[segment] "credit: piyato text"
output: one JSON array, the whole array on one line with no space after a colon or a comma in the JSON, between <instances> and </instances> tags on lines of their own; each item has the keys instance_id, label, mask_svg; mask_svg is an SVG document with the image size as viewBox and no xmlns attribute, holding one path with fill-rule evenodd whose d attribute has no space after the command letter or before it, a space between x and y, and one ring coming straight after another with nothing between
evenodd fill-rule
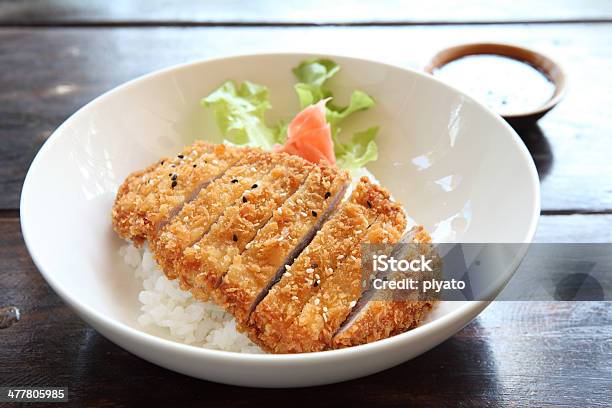
<instances>
[{"instance_id":1,"label":"credit: piyato text","mask_svg":"<svg viewBox=\"0 0 612 408\"><path fill-rule=\"evenodd\" d=\"M373 288L377 290L419 290L424 293L433 292L438 293L444 290L461 290L465 289L465 282L461 280L457 280L453 279L449 280L441 280L431 279L420 281L416 279L408 278L392 280L386 280L382 278L376 278L372 280Z\"/></svg>"}]
</instances>

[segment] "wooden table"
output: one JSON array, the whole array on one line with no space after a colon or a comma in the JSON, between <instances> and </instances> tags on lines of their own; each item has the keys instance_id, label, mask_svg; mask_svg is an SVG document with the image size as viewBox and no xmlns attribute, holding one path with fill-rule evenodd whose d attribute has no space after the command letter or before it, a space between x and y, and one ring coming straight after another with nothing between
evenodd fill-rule
<instances>
[{"instance_id":1,"label":"wooden table","mask_svg":"<svg viewBox=\"0 0 612 408\"><path fill-rule=\"evenodd\" d=\"M223 55L274 50L337 53L368 57L418 69L439 49L452 44L475 41L502 41L531 47L555 57L566 68L571 84L565 100L536 126L520 131L535 160L542 184L542 216L536 240L540 242L610 242L612 237L612 75L612 3L603 1L503 1L494 5L480 0L463 5L449 0L427 5L399 1L350 3L317 1L257 2L245 0L206 2L191 0L174 6L163 0L134 2L78 1L0 1L0 306L14 305L22 310L22 320L0 333L0 385L69 385L73 406L124 406L163 403L173 406L243 406L276 403L327 406L371 405L494 406L610 406L612 394L612 303L601 302L495 302L465 329L433 350L394 369L359 380L312 389L262 390L231 387L188 378L152 365L110 343L82 321L60 301L38 273L24 247L19 224L19 196L25 173L36 152L55 128L75 110L99 94L131 78L173 64Z\"/></svg>"}]
</instances>

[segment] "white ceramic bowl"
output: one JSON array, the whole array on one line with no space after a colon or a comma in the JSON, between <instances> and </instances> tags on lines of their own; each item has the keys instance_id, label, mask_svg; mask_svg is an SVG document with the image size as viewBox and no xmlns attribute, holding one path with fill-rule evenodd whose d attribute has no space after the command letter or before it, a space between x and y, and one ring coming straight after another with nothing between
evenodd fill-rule
<instances>
[{"instance_id":1,"label":"white ceramic bowl","mask_svg":"<svg viewBox=\"0 0 612 408\"><path fill-rule=\"evenodd\" d=\"M175 152L195 138L218 140L218 132L209 113L202 109L198 101L227 79L249 80L269 86L274 108L268 119L287 118L298 110L291 68L312 55L268 54L241 56L197 62L162 70L132 81L106 93L79 110L54 132L35 158L25 181L21 199L21 220L24 237L33 260L51 287L86 321L112 341L131 352L160 366L199 378L231 384L268 387L306 386L347 380L380 371L413 358L452 336L487 306L486 302L443 302L432 313L427 323L409 332L382 341L348 349L296 355L252 355L203 349L170 341L142 332L136 323L138 283L117 254L122 241L112 232L110 213L116 190L128 173ZM359 115L346 131L380 123L379 160L368 167L405 207L414 220L425 225L438 241L489 242L531 242L539 214L539 184L535 166L523 142L501 118L462 93L422 73L371 61L330 55L343 68L332 84L339 102L345 101L350 91L359 87L375 97L377 107ZM517 267L517 261L507 267L506 282Z\"/></svg>"}]
</instances>

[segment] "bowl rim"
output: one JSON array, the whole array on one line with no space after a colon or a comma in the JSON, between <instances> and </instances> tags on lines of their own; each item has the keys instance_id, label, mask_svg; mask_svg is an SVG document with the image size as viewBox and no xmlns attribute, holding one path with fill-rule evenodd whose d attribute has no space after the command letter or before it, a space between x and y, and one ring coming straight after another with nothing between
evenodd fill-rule
<instances>
[{"instance_id":1,"label":"bowl rim","mask_svg":"<svg viewBox=\"0 0 612 408\"><path fill-rule=\"evenodd\" d=\"M427 74L413 69L371 59L342 54L279 51L275 52L234 54L177 64L145 74L123 83L101 94L80 108L66 119L47 139L34 158L24 180L20 202L20 222L23 238L29 253L38 270L49 285L74 311L88 322L93 322L107 329L121 334L135 344L145 343L150 347L221 361L231 360L244 363L265 363L280 366L295 363L315 363L322 360L341 361L354 356L358 353L375 352L401 345L413 338L424 336L429 332L441 332L445 328L450 327L459 316L477 313L486 307L491 301L471 301L426 324L397 335L370 343L346 348L308 353L284 354L265 354L245 353L210 349L182 343L167 339L145 332L97 311L92 307L81 302L66 291L36 255L30 236L32 227L27 214L28 200L32 186L31 180L38 171L43 157L62 136L63 130L74 118L101 103L112 93L132 87L149 80L179 70L190 69L197 65L215 63L233 60L248 60L254 58L292 57L296 59L325 58L351 60L357 62L379 65L389 69L401 70L416 76L425 81L429 81L457 93L480 107L504 128L514 140L528 168L533 184L534 203L530 225L523 242L528 244L532 242L537 228L540 212L540 186L536 166L525 144L512 128L497 114L465 93ZM526 253L528 245L526 245L511 267L512 272L506 281L510 279ZM504 289L505 282L498 290Z\"/></svg>"},{"instance_id":2,"label":"bowl rim","mask_svg":"<svg viewBox=\"0 0 612 408\"><path fill-rule=\"evenodd\" d=\"M550 81L554 87L554 92L546 102L539 106L528 110L505 113L501 116L509 120L515 120L531 118L538 119L553 108L561 101L565 94L567 86L567 76L560 64L550 57L532 49L512 44L492 42L478 42L457 45L442 49L435 54L424 68L425 72L434 75L434 71L451 62L467 56L480 55L495 55L510 58L533 67Z\"/></svg>"}]
</instances>

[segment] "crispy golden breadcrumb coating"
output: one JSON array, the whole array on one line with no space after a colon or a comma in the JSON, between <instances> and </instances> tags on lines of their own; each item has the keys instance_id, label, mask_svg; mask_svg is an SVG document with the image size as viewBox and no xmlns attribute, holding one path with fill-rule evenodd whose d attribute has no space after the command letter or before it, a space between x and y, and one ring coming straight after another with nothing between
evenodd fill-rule
<instances>
[{"instance_id":1,"label":"crispy golden breadcrumb coating","mask_svg":"<svg viewBox=\"0 0 612 408\"><path fill-rule=\"evenodd\" d=\"M340 200L349 180L348 174L328 166L315 166L305 182L296 193L274 212L272 218L260 231L244 253L235 257L216 294L214 300L232 313L240 324L245 323L255 302L259 300L267 291L281 273L285 272L284 265L293 261L293 259L309 242Z\"/></svg>"},{"instance_id":2,"label":"crispy golden breadcrumb coating","mask_svg":"<svg viewBox=\"0 0 612 408\"><path fill-rule=\"evenodd\" d=\"M340 348L364 344L386 338L406 331L417 326L431 309L435 301L431 299L425 300L393 300L393 294L379 294L373 299L367 302L351 322L334 336L332 343L332 348ZM411 231L414 235L413 243L428 243L432 240L422 226L418 226Z\"/></svg>"},{"instance_id":3,"label":"crispy golden breadcrumb coating","mask_svg":"<svg viewBox=\"0 0 612 408\"><path fill-rule=\"evenodd\" d=\"M193 287L192 294L201 299L207 299L210 292L220 284L222 278L236 255L240 254L272 216L273 212L298 189L312 169L314 165L309 163L298 157L285 154L277 154L278 160L275 167L271 171L262 181L261 185L253 186L243 194L238 204L228 207L222 215L203 238L191 247L185 249L179 268L182 284L187 287Z\"/></svg>"},{"instance_id":4,"label":"crispy golden breadcrumb coating","mask_svg":"<svg viewBox=\"0 0 612 408\"><path fill-rule=\"evenodd\" d=\"M225 173L200 191L195 199L184 205L180 212L166 225L159 232L155 238L148 240L156 260L169 278L176 278L176 265L182 257L184 249L191 246L202 238L202 237L218 219L226 208L237 203L247 189L258 183L268 174L277 158L274 154L256 149L252 149L234 166L228 169Z\"/></svg>"},{"instance_id":5,"label":"crispy golden breadcrumb coating","mask_svg":"<svg viewBox=\"0 0 612 408\"><path fill-rule=\"evenodd\" d=\"M384 210L390 208L390 198L387 191L373 184L366 178L362 178L349 199L343 203L338 211L323 227L308 246L288 269L289 275L283 275L282 279L270 290L268 294L259 304L251 316L250 329L250 337L264 348L280 353L302 351L296 349L294 323L299 316L305 304L319 292L321 284L331 277L347 262L351 262L351 253L363 240L369 227Z\"/></svg>"},{"instance_id":6,"label":"crispy golden breadcrumb coating","mask_svg":"<svg viewBox=\"0 0 612 408\"><path fill-rule=\"evenodd\" d=\"M416 227L402 238L406 220L402 207L391 200L388 191L362 177L348 200L341 202L350 178L348 173L323 163L313 164L299 157L252 148L242 148L197 141L174 157L166 157L142 170L129 175L119 189L112 211L113 227L121 237L132 240L137 247L147 240L156 260L169 279L178 279L182 288L191 291L198 300L213 300L235 316L239 328L266 351L277 353L310 352L358 345L395 335L418 325L434 304L435 299L397 298L389 291L374 292L365 288L362 244L393 244L399 242L429 243L431 239L423 227ZM402 277L391 274L384 279Z\"/></svg>"},{"instance_id":7,"label":"crispy golden breadcrumb coating","mask_svg":"<svg viewBox=\"0 0 612 408\"><path fill-rule=\"evenodd\" d=\"M351 252L348 261L340 266L335 273L322 283L318 294L310 299L293 325L294 338L293 345L294 349L304 352L325 350L330 346L332 338L362 295L364 275L361 262L362 256L362 245L357 245ZM398 242L406 226L405 216L401 207L397 204L389 201L384 208L380 208L380 213L375 222L369 227L362 243L381 244L394 244Z\"/></svg>"},{"instance_id":8,"label":"crispy golden breadcrumb coating","mask_svg":"<svg viewBox=\"0 0 612 408\"><path fill-rule=\"evenodd\" d=\"M224 145L213 145L203 142L196 142L170 161L164 161L155 166L152 172L145 173L140 176L140 183L134 183L134 177L130 177L126 183L120 187L113 209L113 226L120 236L130 239L137 245L141 245L143 241L150 237L180 210L185 201L189 201L206 185L221 174L244 154L243 150L238 148L230 148Z\"/></svg>"}]
</instances>

